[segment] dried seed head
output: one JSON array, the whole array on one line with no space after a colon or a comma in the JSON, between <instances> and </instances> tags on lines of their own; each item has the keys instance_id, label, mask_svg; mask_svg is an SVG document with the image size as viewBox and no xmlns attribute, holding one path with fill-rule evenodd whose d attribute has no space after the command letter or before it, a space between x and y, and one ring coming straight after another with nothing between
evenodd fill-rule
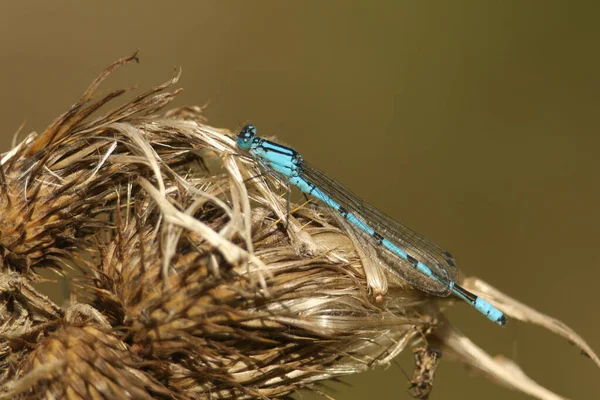
<instances>
[{"instance_id":1,"label":"dried seed head","mask_svg":"<svg viewBox=\"0 0 600 400\"><path fill-rule=\"evenodd\" d=\"M49 267L60 268L65 256L70 257L77 248L88 245L86 239L108 224L107 218L113 210L116 198L115 191L127 186L130 180L148 169L136 162L136 156L139 152L135 142L124 142L112 125L124 121L128 121L138 116L166 105L178 92L158 93L177 81L178 75L166 83L138 97L126 105L97 118L92 118L92 114L109 101L127 91L123 89L115 91L99 99L93 99L99 85L115 68L136 59L135 55L118 61L109 67L90 87L79 102L58 118L40 135L33 133L28 136L12 151L3 156L0 167L0 223L3 227L0 237L0 268L28 274L31 267ZM110 157L113 153L123 158ZM128 135L124 140L133 139Z\"/></svg>"},{"instance_id":2,"label":"dried seed head","mask_svg":"<svg viewBox=\"0 0 600 400\"><path fill-rule=\"evenodd\" d=\"M17 396L24 399L52 398L89 399L119 399L134 398L139 399L182 398L158 382L156 377L166 373L158 362L146 362L130 351L127 345L114 336L96 327L84 325L80 327L70 326L60 330L40 343L29 359L23 370L28 371L23 378L0 397L5 398L13 398Z\"/></svg>"}]
</instances>

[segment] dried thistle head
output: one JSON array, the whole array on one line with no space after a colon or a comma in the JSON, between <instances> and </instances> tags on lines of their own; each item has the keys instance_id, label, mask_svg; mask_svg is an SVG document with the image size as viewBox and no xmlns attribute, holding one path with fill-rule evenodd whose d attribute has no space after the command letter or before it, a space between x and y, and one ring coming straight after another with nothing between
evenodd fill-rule
<instances>
[{"instance_id":1,"label":"dried thistle head","mask_svg":"<svg viewBox=\"0 0 600 400\"><path fill-rule=\"evenodd\" d=\"M110 125L137 115L144 114L168 103L179 92L157 93L177 81L177 76L165 84L141 95L129 103L97 118L91 118L94 112L111 100L128 91L124 89L113 91L98 99L93 97L102 81L117 67L136 59L135 55L116 62L95 80L81 99L57 119L40 135L32 133L2 158L0 169L0 182L2 189L0 196L0 222L4 228L0 235L0 269L5 270L15 270L23 274L31 274L31 267L59 267L63 260L72 256L76 248L85 243L85 238L95 235L97 229L107 226L106 219L114 208L116 188L124 187L142 171L137 162L135 144L122 142ZM124 157L120 163L114 156L111 163L105 163L113 152Z\"/></svg>"},{"instance_id":2,"label":"dried thistle head","mask_svg":"<svg viewBox=\"0 0 600 400\"><path fill-rule=\"evenodd\" d=\"M171 399L183 398L161 384L159 380L167 372L160 369L160 364L150 362L142 359L108 329L88 324L80 326L67 326L46 339L32 352L24 366L24 370L29 371L22 379L6 386L5 398L74 398L89 399L93 398L120 399L132 398L139 399Z\"/></svg>"},{"instance_id":3,"label":"dried thistle head","mask_svg":"<svg viewBox=\"0 0 600 400\"><path fill-rule=\"evenodd\" d=\"M302 255L291 242L273 207L283 207L283 199L270 204L261 190L273 195L266 183L251 185L247 194L243 177L253 173L236 155L231 139L209 128L196 126L193 132L216 146L204 149L208 169L187 173L187 180L172 176L174 170L156 179L141 178L138 182L145 191L125 200L115 220L117 234L101 246L103 256L91 289L97 294L94 306L111 316L111 325L120 327L145 357L162 360L175 373L169 380L179 391L202 397L210 394L217 398L271 397L285 395L324 377L343 375L387 362L433 325L434 317L423 312L426 303L422 293L400 289L396 295L377 304L369 292L361 265L352 243L344 233L316 211L304 208L294 211L292 215L308 238L327 251L313 256ZM223 147L218 155L216 143ZM249 197L257 200L251 207Z\"/></svg>"},{"instance_id":4,"label":"dried thistle head","mask_svg":"<svg viewBox=\"0 0 600 400\"><path fill-rule=\"evenodd\" d=\"M41 135L32 134L3 159L0 205L6 229L0 235L4 274L12 284L0 285L3 341L0 350L7 372L1 379L0 398L114 398L118 397L216 399L284 397L302 388L316 389L319 382L386 364L406 348L429 343L498 381L543 399L545 393L509 362L491 358L450 325L442 311L450 302L431 297L389 276L364 253L336 218L326 210L292 204L287 214L285 189L274 176L262 174L255 162L239 155L229 132L205 125L201 107L188 107L165 112L161 110L179 91L163 93L177 78L147 92L123 106L93 119L90 114L125 91L119 89L96 101L92 96L98 85L114 67L136 59L131 57L118 61L91 86L82 99ZM26 285L14 285L15 279L32 280L31 268L62 265L79 265L78 297L65 311L32 294L16 296ZM540 323L577 343L599 362L589 347L569 329L475 280L465 284L474 291L485 293L511 317ZM32 310L22 315L18 330L14 325L16 308Z\"/></svg>"}]
</instances>

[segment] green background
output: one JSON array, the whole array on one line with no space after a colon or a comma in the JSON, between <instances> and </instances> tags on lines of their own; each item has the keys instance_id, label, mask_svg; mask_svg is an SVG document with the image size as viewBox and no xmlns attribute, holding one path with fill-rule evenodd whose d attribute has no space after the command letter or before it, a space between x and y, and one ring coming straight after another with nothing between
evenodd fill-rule
<instances>
[{"instance_id":1,"label":"green background","mask_svg":"<svg viewBox=\"0 0 600 400\"><path fill-rule=\"evenodd\" d=\"M123 67L107 84L113 88L138 83L144 89L170 78L174 66L183 66L181 105L211 103L206 113L213 125L235 130L248 121L256 125L261 135L274 136L298 150L311 162L373 204L452 251L465 275L479 276L514 297L569 324L600 352L598 310L600 191L599 131L600 70L598 13L594 2L524 1L373 2L369 1L186 1L158 4L138 0L126 2L4 1L0 7L0 115L2 150L7 150L14 131L26 120L26 131L39 131L76 101L93 78L108 64L139 49L142 64ZM599 398L600 371L572 346L543 330L514 321L502 330L464 305L451 309L450 318L483 349L515 359L532 378L569 398ZM461 366L445 361L438 371L433 399L527 399L473 374ZM408 399L406 379L397 364L388 368L345 379L351 386L333 384L336 399ZM411 359L406 354L397 361L407 373L411 373Z\"/></svg>"}]
</instances>

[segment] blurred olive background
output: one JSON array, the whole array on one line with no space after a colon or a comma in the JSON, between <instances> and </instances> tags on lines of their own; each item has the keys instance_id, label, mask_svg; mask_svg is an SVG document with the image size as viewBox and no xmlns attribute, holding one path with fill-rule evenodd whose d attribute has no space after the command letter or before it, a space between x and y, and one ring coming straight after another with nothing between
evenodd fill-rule
<instances>
[{"instance_id":1,"label":"blurred olive background","mask_svg":"<svg viewBox=\"0 0 600 400\"><path fill-rule=\"evenodd\" d=\"M9 149L12 135L25 120L25 131L40 131L79 98L92 79L107 65L139 48L141 63L122 68L104 86L114 88L138 83L144 90L171 77L174 67L183 67L179 105L211 103L206 113L212 125L235 130L248 121L258 126L260 135L274 136L299 150L308 160L348 186L366 200L452 251L465 274L479 276L516 298L569 324L600 352L598 309L600 198L599 121L600 91L597 10L570 2L550 1L541 2L269 1L185 1L157 4L139 0L97 2L53 1L4 2L0 7L0 112L2 151ZM600 372L570 344L538 328L511 321L505 329L499 328L462 303L449 312L454 322L488 352L514 358L532 378L569 398L597 398L600 391ZM405 373L412 374L411 356L405 355L388 368L343 380L351 385L329 384L338 399L408 399ZM433 399L527 399L472 374L461 366L447 361L438 370ZM297 398L318 398L310 393Z\"/></svg>"}]
</instances>

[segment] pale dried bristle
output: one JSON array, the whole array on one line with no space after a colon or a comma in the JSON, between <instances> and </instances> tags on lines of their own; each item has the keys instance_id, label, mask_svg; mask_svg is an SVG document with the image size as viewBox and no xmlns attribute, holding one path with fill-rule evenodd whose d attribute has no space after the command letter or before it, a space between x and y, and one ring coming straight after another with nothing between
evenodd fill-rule
<instances>
[{"instance_id":1,"label":"pale dried bristle","mask_svg":"<svg viewBox=\"0 0 600 400\"><path fill-rule=\"evenodd\" d=\"M176 82L175 78L105 115L92 118L91 113L124 91L118 90L97 101L91 98L99 83L116 67L136 58L131 56L112 65L89 89L84 98L40 135L32 134L2 159L1 223L0 246L3 264L0 288L3 297L0 356L4 373L0 378L0 398L157 398L200 399L282 398L302 388L314 388L319 381L355 373L386 363L407 347L433 340L489 375L517 387L511 379L498 374L484 353L474 360L468 358L477 350L465 350L464 338L449 326L440 310L440 302L390 277L368 259L328 210L292 205L288 216L285 189L277 178L262 172L255 162L239 154L230 133L205 125L201 107L160 111L179 91L160 93ZM77 266L84 274L76 279L77 300L63 311L28 285L35 277L31 268L58 267L64 264Z\"/></svg>"}]
</instances>

